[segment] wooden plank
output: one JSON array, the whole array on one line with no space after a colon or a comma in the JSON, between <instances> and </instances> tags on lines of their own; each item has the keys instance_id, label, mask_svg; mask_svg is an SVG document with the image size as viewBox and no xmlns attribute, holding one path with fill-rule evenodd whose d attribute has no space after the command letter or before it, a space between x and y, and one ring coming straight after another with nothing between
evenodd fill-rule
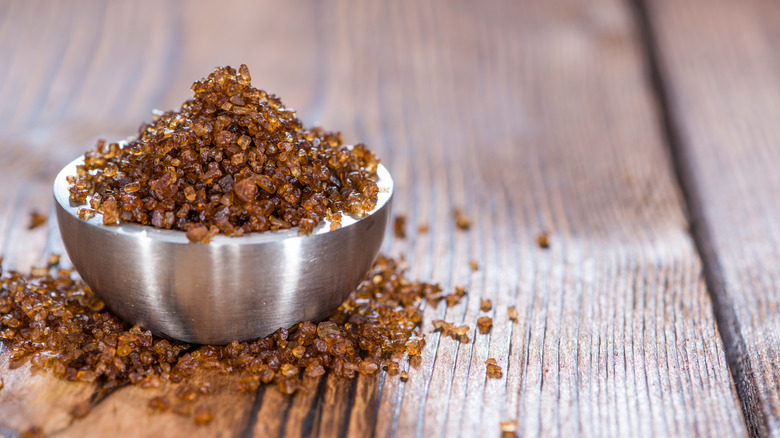
<instances>
[{"instance_id":1,"label":"wooden plank","mask_svg":"<svg viewBox=\"0 0 780 438\"><path fill-rule=\"evenodd\" d=\"M465 436L496 433L500 421L516 419L523 435L667 435L745 433L691 240L643 76L630 13L621 2L583 3L574 2L505 4L488 2L475 6L459 3L444 9L431 5L414 12L401 6L345 6L333 12L348 25L328 52L351 61L353 81L329 79L325 108L360 108L356 115L325 111L335 122L356 120L355 130L377 147L387 147L391 170L400 182L396 209L407 214L411 223L428 222L434 233L411 236L408 251L415 276L430 276L448 286L468 284L470 301L454 308L426 312L424 328L437 318L474 325L481 297L493 298L495 327L489 337L471 332L472 343L463 345L446 338L430 337L420 366L411 368L408 382L388 381L391 399L381 398L377 423L380 434ZM449 212L466 204L475 223L468 233L455 231ZM503 379L485 379L484 358L496 357L505 370ZM551 231L552 248L547 251L536 248L535 237L542 228ZM506 305L517 305L521 323L512 326L506 318ZM374 78L385 91L374 97L364 83ZM466 268L469 258L477 258L485 268L472 274ZM364 126L361 120L384 120L379 127Z\"/></svg>"},{"instance_id":2,"label":"wooden plank","mask_svg":"<svg viewBox=\"0 0 780 438\"><path fill-rule=\"evenodd\" d=\"M133 133L140 121L145 119L168 78L142 68L148 63L162 69L165 48L174 39L167 24L175 22L171 5L158 5L152 2L132 6L85 1L75 5L28 2L11 2L2 32L9 28L12 36L2 41L17 41L1 54L5 80L0 83L0 109L5 115L0 142L3 158L0 167L0 247L4 256L3 268L28 271L30 267L44 265L49 252L64 254L53 213L51 183L59 168L93 145L98 137L122 138ZM203 379L213 382L213 393L193 405L207 404L214 413L214 420L205 426L198 426L192 419L168 412L157 414L147 407L149 400L158 395L170 395L176 385L153 390L125 386L105 396L93 386L57 380L44 371L33 369L29 363L16 364L9 362L9 353L0 347L0 372L4 385L0 392L0 436L19 436L26 432L57 436L149 436L155 434L162 436L236 436L246 429L253 408L254 394L240 394L234 387L240 377L208 373ZM33 209L50 215L46 226L28 231L29 215ZM72 411L83 406L91 406L90 414L83 418L74 418ZM158 12L147 19L128 22L129 18L142 16L153 9ZM141 36L136 40L127 38L128 34ZM68 257L63 257L63 265L69 266Z\"/></svg>"},{"instance_id":3,"label":"wooden plank","mask_svg":"<svg viewBox=\"0 0 780 438\"><path fill-rule=\"evenodd\" d=\"M249 425L255 394L239 393L235 387L237 380L234 376L222 375L212 372L200 372L189 378L187 384L196 389L204 382L210 382L212 391L207 395L200 395L191 403L180 402L175 395L176 387L185 383L166 383L159 388L148 389L132 386L121 388L106 397L94 406L88 415L75 421L69 427L54 431L55 436L83 437L88 436L102 437L119 435L140 437L149 436L199 436L230 437L239 435ZM191 416L199 409L205 409L214 417L206 426L196 423ZM150 409L149 401L155 397L163 397L171 406L162 412ZM180 407L189 410L190 415L180 415L171 412Z\"/></svg>"},{"instance_id":4,"label":"wooden plank","mask_svg":"<svg viewBox=\"0 0 780 438\"><path fill-rule=\"evenodd\" d=\"M736 2L720 1L705 2L664 0L645 3L657 46L660 85L666 90L671 132L675 138L681 173L695 218L694 228L704 258L709 284L715 296L716 311L726 344L726 350L744 407L750 430L754 434L780 436L780 374L776 365L780 359L780 306L778 281L780 256L777 251L780 233L780 210L777 205L780 182L776 168L780 154L780 57L776 48L780 11L773 2L757 1Z\"/></svg>"},{"instance_id":5,"label":"wooden plank","mask_svg":"<svg viewBox=\"0 0 780 438\"><path fill-rule=\"evenodd\" d=\"M53 231L45 242L29 245L17 216L41 199L48 210L45 181L66 161L90 146L95 138L128 136L152 107L172 108L186 98L188 85L218 64L247 62L256 84L282 96L307 122L342 130L348 142L365 141L382 157L397 182L395 209L409 219L408 239L388 239L387 251L407 257L412 277L440 282L444 287L467 286L467 299L453 307L425 307L423 327L428 339L422 358L408 365L408 381L389 375L346 381L325 376L306 391L287 398L270 386L253 395L231 392L232 376L219 377L220 419L200 429L171 414L152 414L143 403L157 392L127 387L105 396L86 417L66 425L68 408L92 396L88 387L67 392L43 373L27 392L21 389L32 377L0 366L7 387L0 391L0 428L17 434L33 425L59 436L97 436L109 433L196 435L265 435L496 436L503 421L516 421L522 435L647 436L742 435L746 432L692 241L643 68L642 53L629 8L619 0L539 2L350 2L342 0L307 8L291 3L264 5L249 2L193 3L180 13L173 2L99 4L87 1L72 6L72 26L61 22L68 14L42 14L45 4L11 2L0 35L17 34L24 51L0 38L0 114L15 114L16 124L0 130L0 144L13 160L0 163L0 230L5 230L7 265L22 268L59 244ZM466 343L431 333L436 318L472 326ZM458 206L474 221L468 232L457 229L451 212ZM485 359L495 358L504 371L500 379L486 378ZM39 395L57 390L60 406L39 408ZM476 332L476 318L487 314L494 319L489 335ZM539 248L535 237L544 230L550 234L550 249ZM52 29L46 38L24 38L44 24ZM33 82L18 71L31 64L39 68ZM34 153L40 157L40 166L19 167ZM520 316L516 323L508 318L507 308L515 305ZM491 311L480 311L480 298L493 300ZM23 423L12 417L12 412L28 414ZM472 258L481 265L475 272L468 265Z\"/></svg>"}]
</instances>

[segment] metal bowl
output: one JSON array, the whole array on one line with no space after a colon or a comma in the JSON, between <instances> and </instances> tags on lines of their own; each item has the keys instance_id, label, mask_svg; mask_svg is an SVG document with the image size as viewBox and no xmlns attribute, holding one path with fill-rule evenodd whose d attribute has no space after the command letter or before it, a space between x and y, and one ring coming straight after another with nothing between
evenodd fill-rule
<instances>
[{"instance_id":1,"label":"metal bowl","mask_svg":"<svg viewBox=\"0 0 780 438\"><path fill-rule=\"evenodd\" d=\"M56 177L53 188L58 222L65 248L75 268L92 290L115 313L127 321L144 327L159 335L197 344L222 344L266 336L281 327L287 328L303 320L323 319L333 312L357 286L369 269L379 250L389 221L393 190L393 181L388 171L380 164L377 170L380 191L376 208L363 218L355 219L344 214L341 228L330 231L328 222L320 223L311 235L300 235L297 229L248 234L240 237L214 236L209 244L191 244L183 231L162 230L136 224L103 225L100 214L88 220L78 219L77 212L82 206L71 206L66 176L76 174L76 165L84 161L82 157L67 165Z\"/></svg>"}]
</instances>

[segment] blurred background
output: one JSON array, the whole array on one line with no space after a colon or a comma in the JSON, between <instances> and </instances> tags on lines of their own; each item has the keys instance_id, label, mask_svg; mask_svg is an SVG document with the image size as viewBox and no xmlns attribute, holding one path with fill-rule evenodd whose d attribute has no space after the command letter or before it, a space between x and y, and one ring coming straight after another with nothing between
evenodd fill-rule
<instances>
[{"instance_id":1,"label":"blurred background","mask_svg":"<svg viewBox=\"0 0 780 438\"><path fill-rule=\"evenodd\" d=\"M389 159L395 150L406 148L409 138L394 138L394 131L414 131L416 146L447 135L447 142L474 143L449 133L455 120L442 120L441 112L490 118L502 113L519 132L522 126L520 106L512 95L521 67L512 52L518 40L520 12L456 2L448 6L374 3L269 2L257 5L239 1L212 2L32 2L3 2L0 44L3 147L14 141L57 151L76 143L81 150L90 147L97 137L117 138L132 134L141 121L149 119L151 108L173 109L191 96L189 84L211 72L215 66L248 64L256 86L278 94L308 125L319 121L327 128L343 131L350 142L365 141ZM489 77L478 76L472 67L488 66L505 63ZM384 114L392 114L394 126L379 127ZM494 26L501 26L500 36L490 33ZM420 115L426 115L426 127L420 126ZM446 6L447 16L438 13Z\"/></svg>"}]
</instances>

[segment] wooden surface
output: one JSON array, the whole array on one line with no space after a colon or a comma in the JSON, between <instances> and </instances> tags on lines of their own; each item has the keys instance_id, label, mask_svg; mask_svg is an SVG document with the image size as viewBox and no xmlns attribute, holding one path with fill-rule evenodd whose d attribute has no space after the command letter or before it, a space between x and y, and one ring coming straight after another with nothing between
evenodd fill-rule
<instances>
[{"instance_id":1,"label":"wooden surface","mask_svg":"<svg viewBox=\"0 0 780 438\"><path fill-rule=\"evenodd\" d=\"M291 398L270 387L251 394L235 392L238 376L197 375L214 383L215 420L205 427L171 413L151 414L146 401L160 392L127 386L104 395L89 385L64 382L28 365L12 367L0 346L0 435L19 436L30 430L53 436L500 436L500 422L515 420L522 436L732 436L779 433L777 259L774 196L780 192L775 170L780 82L773 43L780 11L767 1L734 2L581 0L416 2L104 2L0 2L0 249L4 269L26 270L63 248L52 216L46 226L28 231L29 211L51 212L50 183L59 168L102 138L118 139L132 134L153 108L172 109L189 96L189 85L218 65L248 63L255 85L279 94L306 121L342 131L348 142L365 141L383 160L396 180L395 212L407 216L408 239L386 239L385 252L408 258L412 278L468 287L467 300L452 308L426 306L423 325L428 340L420 361L411 364L407 382L384 374L347 381L327 376ZM488 336L471 331L467 344L431 332L435 318L475 326L481 298L492 298L494 327ZM470 231L458 231L451 214L458 206L474 221ZM501 379L486 379L484 361L495 357L504 370ZM83 403L94 407L85 418L74 419L69 413ZM540 249L535 238L543 231L549 234L550 249ZM512 324L506 307L515 305L521 317ZM429 233L418 233L418 224L428 224Z\"/></svg>"},{"instance_id":2,"label":"wooden surface","mask_svg":"<svg viewBox=\"0 0 780 438\"><path fill-rule=\"evenodd\" d=\"M777 50L780 10L776 4L764 1L730 2L681 2L666 0L650 3L649 11L658 37L660 75L666 90L669 109L674 122L671 128L678 144L683 181L690 196L703 257L708 266L708 276L717 306L738 392L749 416L748 427L761 435L780 436L780 319L777 314L780 309L780 220L780 174L777 167L780 157L780 57Z\"/></svg>"}]
</instances>

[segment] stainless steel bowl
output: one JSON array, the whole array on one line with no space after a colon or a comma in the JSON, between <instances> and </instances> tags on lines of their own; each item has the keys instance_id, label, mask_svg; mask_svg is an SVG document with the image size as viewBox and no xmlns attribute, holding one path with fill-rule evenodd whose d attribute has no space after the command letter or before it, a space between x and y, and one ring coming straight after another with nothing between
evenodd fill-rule
<instances>
[{"instance_id":1,"label":"stainless steel bowl","mask_svg":"<svg viewBox=\"0 0 780 438\"><path fill-rule=\"evenodd\" d=\"M297 229L249 234L239 237L215 236L209 244L191 244L182 231L162 230L136 224L104 225L99 214L88 220L79 219L76 212L83 207L70 205L66 176L76 174L76 167L84 158L79 158L65 167L56 177L53 188L58 221L66 251L82 278L110 309L125 320L142 326L157 334L192 343L219 344L265 336L282 327L287 328L302 320L318 320L326 317L340 305L368 271L379 250L389 221L394 181L382 165L377 169L380 192L376 208L364 218L354 219L345 215L340 228L329 232L329 223L320 224L311 235L299 235Z\"/></svg>"}]
</instances>

